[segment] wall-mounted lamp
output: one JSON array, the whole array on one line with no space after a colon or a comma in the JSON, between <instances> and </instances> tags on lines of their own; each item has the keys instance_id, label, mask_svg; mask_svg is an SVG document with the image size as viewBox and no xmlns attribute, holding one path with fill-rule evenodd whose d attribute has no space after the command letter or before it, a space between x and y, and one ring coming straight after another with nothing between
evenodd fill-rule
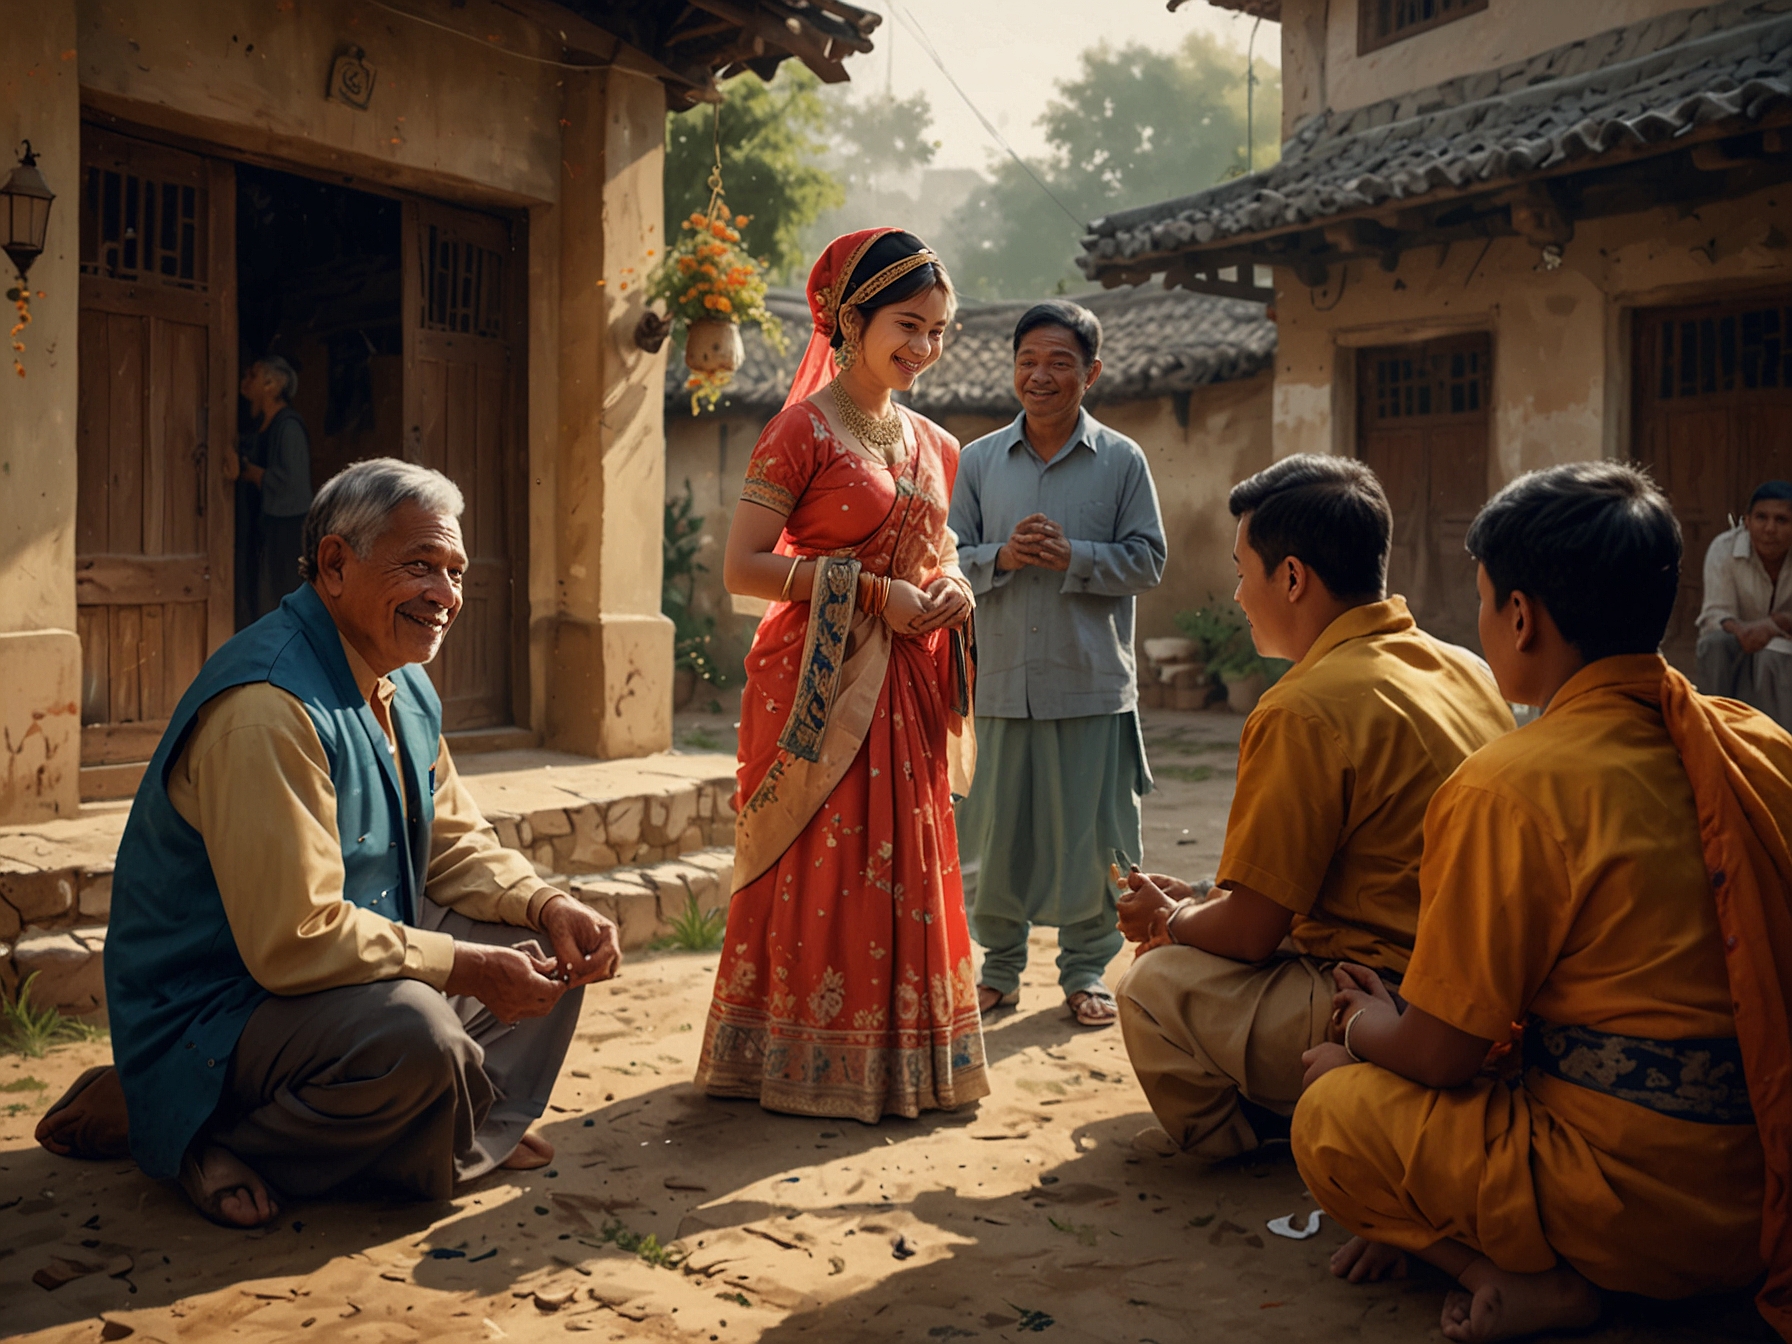
<instances>
[{"instance_id":1,"label":"wall-mounted lamp","mask_svg":"<svg viewBox=\"0 0 1792 1344\"><path fill-rule=\"evenodd\" d=\"M37 167L37 159L28 140L23 142L20 162L0 190L0 246L13 262L22 283L31 265L44 250L50 206L55 198Z\"/></svg>"}]
</instances>

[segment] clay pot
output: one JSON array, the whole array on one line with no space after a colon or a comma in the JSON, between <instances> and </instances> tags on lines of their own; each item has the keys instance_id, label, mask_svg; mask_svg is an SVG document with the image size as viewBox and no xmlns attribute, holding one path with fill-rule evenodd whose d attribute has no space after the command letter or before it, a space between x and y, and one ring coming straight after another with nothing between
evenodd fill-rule
<instances>
[{"instance_id":1,"label":"clay pot","mask_svg":"<svg viewBox=\"0 0 1792 1344\"><path fill-rule=\"evenodd\" d=\"M693 372L704 373L735 372L744 361L744 345L737 324L720 320L703 320L689 324L684 354L685 363Z\"/></svg>"},{"instance_id":2,"label":"clay pot","mask_svg":"<svg viewBox=\"0 0 1792 1344\"><path fill-rule=\"evenodd\" d=\"M1254 671L1242 677L1221 677L1225 685L1228 708L1235 714L1248 715L1255 707L1268 685L1268 678L1260 671Z\"/></svg>"}]
</instances>

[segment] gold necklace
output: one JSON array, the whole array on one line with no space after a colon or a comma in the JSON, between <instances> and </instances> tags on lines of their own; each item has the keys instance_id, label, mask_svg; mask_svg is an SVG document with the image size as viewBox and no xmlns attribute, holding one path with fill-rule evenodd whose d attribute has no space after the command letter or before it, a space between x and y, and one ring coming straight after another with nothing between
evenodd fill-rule
<instances>
[{"instance_id":1,"label":"gold necklace","mask_svg":"<svg viewBox=\"0 0 1792 1344\"><path fill-rule=\"evenodd\" d=\"M893 464L896 458L895 450L904 443L904 433L899 411L893 405L887 418L875 418L868 414L843 390L837 379L829 385L836 411L846 427L868 447L878 451L887 465Z\"/></svg>"}]
</instances>

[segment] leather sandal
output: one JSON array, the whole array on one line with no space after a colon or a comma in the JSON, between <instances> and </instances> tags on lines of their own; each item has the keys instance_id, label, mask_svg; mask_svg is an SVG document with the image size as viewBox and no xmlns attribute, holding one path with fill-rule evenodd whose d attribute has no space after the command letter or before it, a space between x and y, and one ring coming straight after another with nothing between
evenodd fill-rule
<instances>
[{"instance_id":1,"label":"leather sandal","mask_svg":"<svg viewBox=\"0 0 1792 1344\"><path fill-rule=\"evenodd\" d=\"M1117 1000L1104 983L1097 981L1091 986L1066 996L1066 1002L1079 1025L1094 1028L1113 1026L1118 1020Z\"/></svg>"}]
</instances>

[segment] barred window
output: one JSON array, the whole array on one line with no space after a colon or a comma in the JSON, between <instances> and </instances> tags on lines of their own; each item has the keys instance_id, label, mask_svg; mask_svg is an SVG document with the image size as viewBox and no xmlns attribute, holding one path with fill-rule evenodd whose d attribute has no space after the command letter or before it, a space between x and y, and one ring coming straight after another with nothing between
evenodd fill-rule
<instances>
[{"instance_id":1,"label":"barred window","mask_svg":"<svg viewBox=\"0 0 1792 1344\"><path fill-rule=\"evenodd\" d=\"M1359 0L1359 56L1487 8L1490 0Z\"/></svg>"}]
</instances>

